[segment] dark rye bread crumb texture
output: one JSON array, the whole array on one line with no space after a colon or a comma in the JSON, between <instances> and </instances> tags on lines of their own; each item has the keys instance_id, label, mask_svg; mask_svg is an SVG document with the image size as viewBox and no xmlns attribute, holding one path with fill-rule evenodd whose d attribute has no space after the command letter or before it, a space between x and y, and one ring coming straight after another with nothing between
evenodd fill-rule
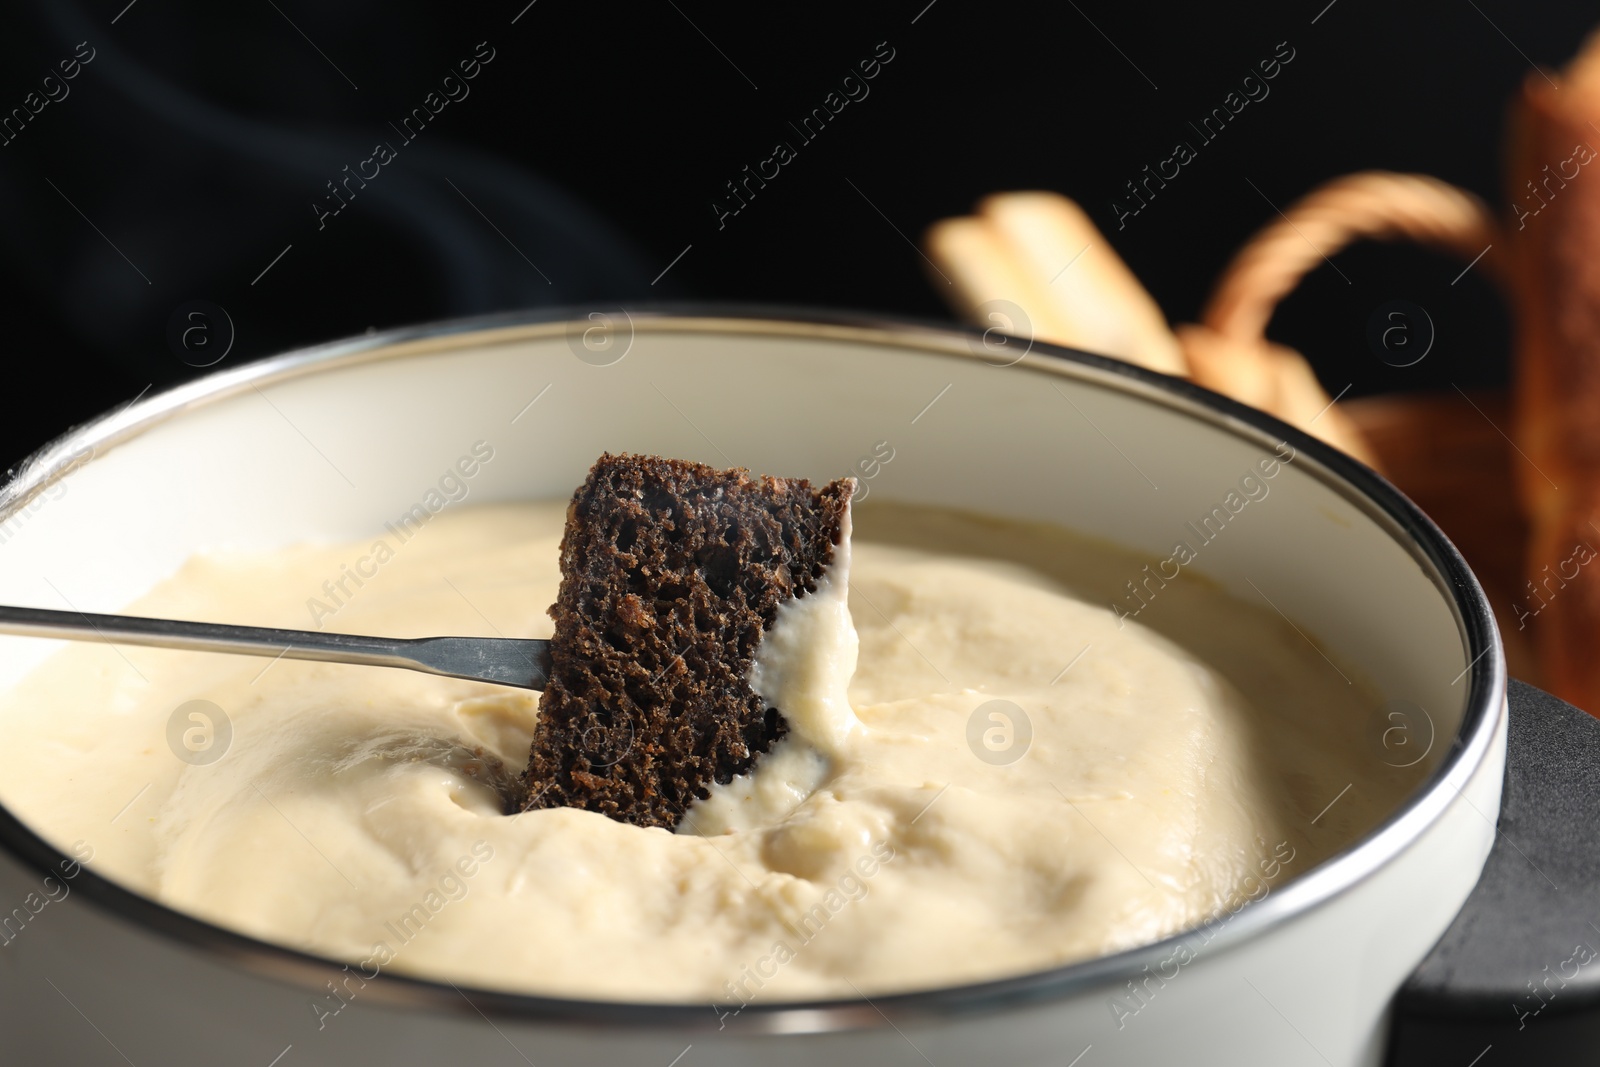
<instances>
[{"instance_id":1,"label":"dark rye bread crumb texture","mask_svg":"<svg viewBox=\"0 0 1600 1067\"><path fill-rule=\"evenodd\" d=\"M640 826L675 828L691 802L748 769L787 729L779 711L768 708L748 683L753 658L781 603L812 591L831 559L854 483L841 479L816 490L808 481L761 476L660 457L606 454L597 462L569 506L561 548L562 586L550 613L555 621L549 682L543 693L526 781L530 795L525 808L580 807Z\"/></svg>"}]
</instances>

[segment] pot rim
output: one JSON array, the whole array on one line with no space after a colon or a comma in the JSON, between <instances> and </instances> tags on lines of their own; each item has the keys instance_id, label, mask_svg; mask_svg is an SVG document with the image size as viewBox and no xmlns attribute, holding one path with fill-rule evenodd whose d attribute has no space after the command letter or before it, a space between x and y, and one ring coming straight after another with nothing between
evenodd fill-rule
<instances>
[{"instance_id":1,"label":"pot rim","mask_svg":"<svg viewBox=\"0 0 1600 1067\"><path fill-rule=\"evenodd\" d=\"M1153 943L1041 971L963 985L861 998L734 1005L585 1000L472 988L386 971L364 981L372 1003L506 1018L551 1025L693 1033L714 1027L743 1033L794 1034L893 1027L892 1018L946 1018L1016 1009L1122 983L1187 940L1207 934L1203 952L1221 951L1253 939L1345 893L1383 868L1437 821L1487 757L1505 708L1507 679L1503 648L1487 598L1465 561L1438 527L1395 487L1359 461L1267 414L1187 381L1106 357L1024 338L1027 347L1015 366L1130 394L1269 447L1286 440L1297 451L1296 465L1363 511L1409 552L1450 604L1468 654L1466 705L1460 728L1431 776L1373 831L1281 888L1224 915ZM369 362L547 337L587 328L590 312L623 314L634 332L750 334L861 342L941 356L984 360L984 332L977 328L888 316L784 307L676 302L623 307L590 305L498 313L390 329L295 350L208 375L137 400L68 431L17 465L13 478L0 488L0 524L83 462L189 410L271 383ZM73 886L99 907L169 939L246 970L318 992L344 964L244 935L173 909L123 887L85 866ZM53 873L66 857L0 804L0 848L40 875Z\"/></svg>"}]
</instances>

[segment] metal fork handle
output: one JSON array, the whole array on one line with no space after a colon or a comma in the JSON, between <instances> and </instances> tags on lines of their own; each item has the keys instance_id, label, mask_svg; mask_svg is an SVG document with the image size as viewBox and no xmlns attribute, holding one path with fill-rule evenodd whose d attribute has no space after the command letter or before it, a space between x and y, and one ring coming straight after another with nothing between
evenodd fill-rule
<instances>
[{"instance_id":1,"label":"metal fork handle","mask_svg":"<svg viewBox=\"0 0 1600 1067\"><path fill-rule=\"evenodd\" d=\"M541 690L546 686L550 667L549 641L528 639L446 637L399 639L170 620L0 605L0 634L79 640L99 639L109 643L402 668L443 676Z\"/></svg>"}]
</instances>

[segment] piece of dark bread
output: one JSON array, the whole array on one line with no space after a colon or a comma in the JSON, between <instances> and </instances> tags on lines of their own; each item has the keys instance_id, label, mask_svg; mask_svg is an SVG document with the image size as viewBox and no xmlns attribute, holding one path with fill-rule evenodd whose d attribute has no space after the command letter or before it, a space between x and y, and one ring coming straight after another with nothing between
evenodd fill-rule
<instances>
[{"instance_id":1,"label":"piece of dark bread","mask_svg":"<svg viewBox=\"0 0 1600 1067\"><path fill-rule=\"evenodd\" d=\"M555 622L549 681L542 695L526 783L526 808L579 807L639 826L675 828L694 800L745 771L787 730L779 709L769 708L748 683L753 658L781 603L814 591L832 557L855 483L846 478L816 489L806 480L777 478L659 457L605 454L569 504L560 557L562 578L558 600L549 611Z\"/></svg>"}]
</instances>

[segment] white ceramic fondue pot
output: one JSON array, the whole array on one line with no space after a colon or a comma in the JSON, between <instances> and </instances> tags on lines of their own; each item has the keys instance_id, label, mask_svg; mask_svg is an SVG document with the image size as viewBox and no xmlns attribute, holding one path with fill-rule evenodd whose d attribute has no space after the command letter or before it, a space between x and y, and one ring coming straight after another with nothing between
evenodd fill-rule
<instances>
[{"instance_id":1,"label":"white ceramic fondue pot","mask_svg":"<svg viewBox=\"0 0 1600 1067\"><path fill-rule=\"evenodd\" d=\"M1425 708L1436 734L1425 783L1361 841L1211 924L1138 949L1038 973L956 988L813 1003L753 1003L736 1015L710 1004L638 1005L567 1000L464 988L383 972L331 1019L314 1008L340 964L258 941L166 908L82 867L67 879L71 894L24 918L0 949L0 1061L8 1064L269 1065L356 1064L823 1065L1350 1065L1379 1063L1390 999L1468 897L1493 843L1505 755L1506 668L1491 612L1469 569L1435 525L1371 470L1280 422L1190 384L1108 359L951 328L798 313L680 309L505 316L377 333L237 367L141 400L66 435L24 463L0 495L0 603L62 607L56 588L80 611L115 612L204 546L265 549L305 540L357 540L405 512L471 442L489 441L496 456L473 480L474 502L568 497L602 451L645 452L823 480L854 472L871 495L1059 524L1164 559L1185 523L1207 513L1263 456L1291 452L1266 504L1249 509L1208 545L1194 569L1242 600L1271 589L1273 606L1384 696ZM0 918L73 864L48 832L0 808ZM0 687L16 683L59 643L0 637ZM880 441L893 447L892 464L870 463Z\"/></svg>"}]
</instances>

